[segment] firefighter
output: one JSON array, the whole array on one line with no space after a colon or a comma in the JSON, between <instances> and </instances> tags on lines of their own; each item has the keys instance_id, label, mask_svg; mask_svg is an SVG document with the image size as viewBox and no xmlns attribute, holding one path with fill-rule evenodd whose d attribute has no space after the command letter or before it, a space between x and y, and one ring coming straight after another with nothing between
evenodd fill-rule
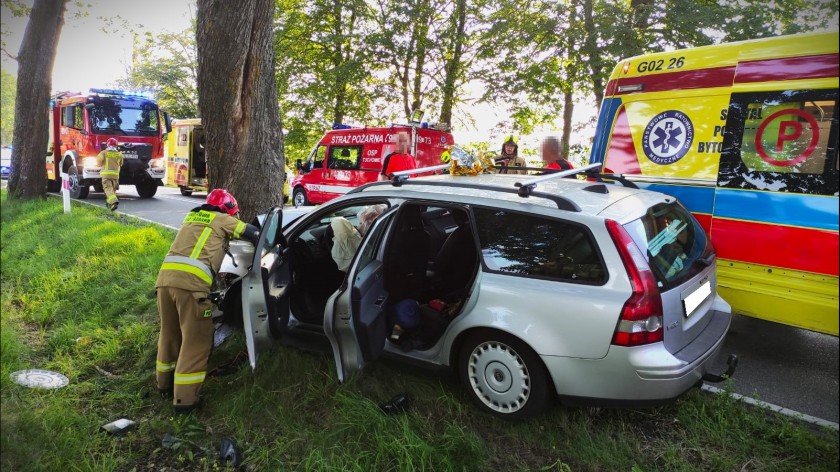
<instances>
[{"instance_id":1,"label":"firefighter","mask_svg":"<svg viewBox=\"0 0 840 472\"><path fill-rule=\"evenodd\" d=\"M173 404L176 413L186 413L198 406L200 389L204 380L213 341L214 324L212 316L213 308L209 297L213 280L221 265L230 239L244 239L256 244L259 236L257 227L238 220L239 207L234 197L224 189L215 189L208 194L206 203L188 212L163 262L156 282L158 307L161 324L156 363L157 388L164 394L173 393Z\"/></svg>"},{"instance_id":2,"label":"firefighter","mask_svg":"<svg viewBox=\"0 0 840 472\"><path fill-rule=\"evenodd\" d=\"M97 157L98 162L102 168L100 173L102 182L102 187L106 197L106 204L109 210L114 211L118 208L119 202L116 192L119 188L119 179L120 169L123 163L123 159L122 155L117 149L118 143L117 139L112 137L107 140L106 149L100 152Z\"/></svg>"},{"instance_id":3,"label":"firefighter","mask_svg":"<svg viewBox=\"0 0 840 472\"><path fill-rule=\"evenodd\" d=\"M502 169L499 173L512 174L524 174L527 172L523 170L513 170L512 167L525 167L525 159L518 156L518 138L512 134L507 136L506 136L503 142L501 152L494 160L502 165L507 167L507 169Z\"/></svg>"}]
</instances>

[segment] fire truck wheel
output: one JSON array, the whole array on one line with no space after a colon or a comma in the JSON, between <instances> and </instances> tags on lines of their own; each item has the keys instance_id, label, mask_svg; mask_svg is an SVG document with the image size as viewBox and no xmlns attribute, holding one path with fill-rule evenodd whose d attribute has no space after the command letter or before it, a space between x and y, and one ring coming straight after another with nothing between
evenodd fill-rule
<instances>
[{"instance_id":1,"label":"fire truck wheel","mask_svg":"<svg viewBox=\"0 0 840 472\"><path fill-rule=\"evenodd\" d=\"M180 191L181 195L186 196L191 196L193 192L193 191L188 188L184 186L180 186Z\"/></svg>"},{"instance_id":2,"label":"fire truck wheel","mask_svg":"<svg viewBox=\"0 0 840 472\"><path fill-rule=\"evenodd\" d=\"M88 196L90 186L82 184L81 180L79 177L77 168L75 165L71 165L68 169L68 178L70 187L69 192L72 199L86 199Z\"/></svg>"},{"instance_id":3,"label":"fire truck wheel","mask_svg":"<svg viewBox=\"0 0 840 472\"><path fill-rule=\"evenodd\" d=\"M136 184L135 186L138 194L140 198L152 198L156 194L157 188L157 183L152 180L148 180Z\"/></svg>"},{"instance_id":4,"label":"fire truck wheel","mask_svg":"<svg viewBox=\"0 0 840 472\"><path fill-rule=\"evenodd\" d=\"M301 207L299 206L310 205L304 189L302 187L294 188L293 197L293 203L295 207Z\"/></svg>"}]
</instances>

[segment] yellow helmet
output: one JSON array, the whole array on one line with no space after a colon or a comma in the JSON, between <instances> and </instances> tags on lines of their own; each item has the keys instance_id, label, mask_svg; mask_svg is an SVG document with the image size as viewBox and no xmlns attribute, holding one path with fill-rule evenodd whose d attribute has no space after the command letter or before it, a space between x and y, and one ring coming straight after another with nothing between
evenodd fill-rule
<instances>
[{"instance_id":1,"label":"yellow helmet","mask_svg":"<svg viewBox=\"0 0 840 472\"><path fill-rule=\"evenodd\" d=\"M445 163L449 163L451 158L451 155L449 150L444 150L446 151L443 151L440 157L440 160Z\"/></svg>"},{"instance_id":2,"label":"yellow helmet","mask_svg":"<svg viewBox=\"0 0 840 472\"><path fill-rule=\"evenodd\" d=\"M505 137L503 144L511 143L518 146L518 138L515 134L510 134Z\"/></svg>"}]
</instances>

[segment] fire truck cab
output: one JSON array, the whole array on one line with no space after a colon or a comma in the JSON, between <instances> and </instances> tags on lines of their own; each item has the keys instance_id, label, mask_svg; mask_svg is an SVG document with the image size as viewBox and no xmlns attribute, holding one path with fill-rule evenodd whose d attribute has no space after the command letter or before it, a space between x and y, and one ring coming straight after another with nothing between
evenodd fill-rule
<instances>
[{"instance_id":1,"label":"fire truck cab","mask_svg":"<svg viewBox=\"0 0 840 472\"><path fill-rule=\"evenodd\" d=\"M323 203L347 193L354 188L367 183L377 181L382 168L383 159L396 149L396 137L399 132L406 132L410 137L410 152L415 158L417 168L434 166L442 163L440 155L454 144L453 136L447 131L419 123L397 124L387 127L352 127L345 125L336 125L324 135L305 160L296 160L296 175L291 184L292 190L292 199L295 206Z\"/></svg>"},{"instance_id":2,"label":"fire truck cab","mask_svg":"<svg viewBox=\"0 0 840 472\"><path fill-rule=\"evenodd\" d=\"M67 174L72 198L87 198L91 186L96 191L102 191L100 171L102 164L96 156L104 149L109 138L116 138L123 160L119 180L119 184L134 185L140 198L152 198L165 177L165 163L163 157L164 135L171 130L168 114L159 110L156 102L146 94L109 89L90 89L88 94L64 92L54 95L51 100L49 142L46 165L48 191L60 190L61 173Z\"/></svg>"}]
</instances>

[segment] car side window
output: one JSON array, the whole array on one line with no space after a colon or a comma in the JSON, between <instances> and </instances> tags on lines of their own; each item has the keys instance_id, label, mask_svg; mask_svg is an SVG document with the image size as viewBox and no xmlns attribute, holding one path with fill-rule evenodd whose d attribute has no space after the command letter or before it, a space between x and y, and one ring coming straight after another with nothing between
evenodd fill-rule
<instances>
[{"instance_id":1,"label":"car side window","mask_svg":"<svg viewBox=\"0 0 840 472\"><path fill-rule=\"evenodd\" d=\"M539 278L555 279L573 283L602 284L607 281L607 272L592 235L585 226L540 216L498 209L473 207L485 270L492 272Z\"/></svg>"},{"instance_id":2,"label":"car side window","mask_svg":"<svg viewBox=\"0 0 840 472\"><path fill-rule=\"evenodd\" d=\"M328 165L329 169L346 170L354 170L359 168L360 158L362 150L362 146L332 146L330 149L330 157Z\"/></svg>"},{"instance_id":3,"label":"car side window","mask_svg":"<svg viewBox=\"0 0 840 472\"><path fill-rule=\"evenodd\" d=\"M317 169L322 168L325 160L326 152L326 146L319 145L315 150L312 157L313 160L311 169Z\"/></svg>"}]
</instances>

